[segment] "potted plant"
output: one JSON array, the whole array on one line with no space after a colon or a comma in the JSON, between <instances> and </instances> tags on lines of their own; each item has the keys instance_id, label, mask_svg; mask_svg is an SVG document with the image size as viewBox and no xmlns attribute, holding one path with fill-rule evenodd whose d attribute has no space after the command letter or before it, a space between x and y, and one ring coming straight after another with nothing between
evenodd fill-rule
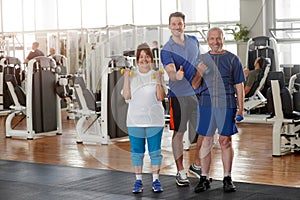
<instances>
[{"instance_id":1,"label":"potted plant","mask_svg":"<svg viewBox=\"0 0 300 200\"><path fill-rule=\"evenodd\" d=\"M232 28L232 33L234 37L235 40L238 41L248 41L249 39L249 35L250 31L249 31L247 26L242 26L242 24L238 23L237 23L235 28L233 30Z\"/></svg>"}]
</instances>

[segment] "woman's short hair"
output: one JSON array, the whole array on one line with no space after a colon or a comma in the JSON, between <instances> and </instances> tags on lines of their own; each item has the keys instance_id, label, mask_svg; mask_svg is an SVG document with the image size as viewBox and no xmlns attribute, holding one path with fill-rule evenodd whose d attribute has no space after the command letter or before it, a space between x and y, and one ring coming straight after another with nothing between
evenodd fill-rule
<instances>
[{"instance_id":1,"label":"woman's short hair","mask_svg":"<svg viewBox=\"0 0 300 200\"><path fill-rule=\"evenodd\" d=\"M151 57L151 61L153 64L154 60L151 48L150 47L147 43L140 43L142 44L138 45L136 52L136 62L138 63L141 52L143 51L148 55Z\"/></svg>"}]
</instances>

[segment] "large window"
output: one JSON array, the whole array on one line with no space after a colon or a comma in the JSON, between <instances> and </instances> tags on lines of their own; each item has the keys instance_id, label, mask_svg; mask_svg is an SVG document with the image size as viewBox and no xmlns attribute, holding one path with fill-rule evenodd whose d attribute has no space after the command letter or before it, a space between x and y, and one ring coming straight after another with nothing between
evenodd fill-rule
<instances>
[{"instance_id":1,"label":"large window","mask_svg":"<svg viewBox=\"0 0 300 200\"><path fill-rule=\"evenodd\" d=\"M58 47L63 39L60 35L66 35L69 30L77 29L78 33L89 34L89 31L96 31L91 29L104 28L100 30L103 34L96 39L102 41L108 39L111 44L111 49L118 53L122 52L126 48L134 48L137 42L146 41L150 43L154 40L157 40L161 46L169 39L171 33L167 27L170 13L181 11L186 15L187 33L196 35L201 43L205 46L205 36L201 33L213 24L232 25L239 22L240 0L229 0L225 1L215 0L0 0L2 4L1 10L2 14L2 31L5 34L17 33L22 40L9 40L11 48L17 45L19 51L21 47L27 52L31 47L32 42L38 39L44 51L48 50L50 43ZM55 34L58 41L49 40L49 33ZM117 31L112 33L108 33L114 25ZM136 26L138 26L138 31L135 30ZM81 39L85 39L83 34Z\"/></svg>"},{"instance_id":2,"label":"large window","mask_svg":"<svg viewBox=\"0 0 300 200\"><path fill-rule=\"evenodd\" d=\"M130 24L139 25L147 25L168 24L168 18L171 12L181 11L186 14L186 23L211 23L229 21L239 21L239 0L229 0L225 1L215 0L2 0L3 32L18 31L32 31L41 30L64 29L96 28L110 26Z\"/></svg>"},{"instance_id":3,"label":"large window","mask_svg":"<svg viewBox=\"0 0 300 200\"><path fill-rule=\"evenodd\" d=\"M168 24L169 22L169 17L170 13L172 13L176 11L177 11L178 7L177 6L177 0L161 0L161 10L162 20L162 24Z\"/></svg>"},{"instance_id":4,"label":"large window","mask_svg":"<svg viewBox=\"0 0 300 200\"><path fill-rule=\"evenodd\" d=\"M35 11L36 15L35 14L36 26L36 30L55 30L58 28L57 25L57 8L56 1L50 0L45 0L41 1L35 1L36 3Z\"/></svg>"},{"instance_id":5,"label":"large window","mask_svg":"<svg viewBox=\"0 0 300 200\"><path fill-rule=\"evenodd\" d=\"M134 20L134 24L137 25L147 25L160 24L160 0L150 0L152 1L146 0L133 0Z\"/></svg>"},{"instance_id":6,"label":"large window","mask_svg":"<svg viewBox=\"0 0 300 200\"><path fill-rule=\"evenodd\" d=\"M107 0L107 16L108 22L107 20L108 25L116 25L133 24L133 19L132 12L133 14L132 7L132 0Z\"/></svg>"},{"instance_id":7,"label":"large window","mask_svg":"<svg viewBox=\"0 0 300 200\"><path fill-rule=\"evenodd\" d=\"M82 24L83 28L94 28L105 27L106 25L106 1L104 0L85 0L83 1L82 2Z\"/></svg>"},{"instance_id":8,"label":"large window","mask_svg":"<svg viewBox=\"0 0 300 200\"><path fill-rule=\"evenodd\" d=\"M2 3L3 8L2 6L3 25L3 31L8 32L13 32L22 31L23 29L23 23L22 19L23 19L22 13L23 15L22 0L3 0Z\"/></svg>"},{"instance_id":9,"label":"large window","mask_svg":"<svg viewBox=\"0 0 300 200\"><path fill-rule=\"evenodd\" d=\"M300 11L299 13L300 1L298 0L277 0L275 1L276 5L276 19L291 19L300 18Z\"/></svg>"},{"instance_id":10,"label":"large window","mask_svg":"<svg viewBox=\"0 0 300 200\"><path fill-rule=\"evenodd\" d=\"M228 0L224 1L216 0L210 0L208 1L209 5L209 21L212 22L232 21L239 21L240 19L240 0Z\"/></svg>"},{"instance_id":11,"label":"large window","mask_svg":"<svg viewBox=\"0 0 300 200\"><path fill-rule=\"evenodd\" d=\"M81 28L82 23L81 22L81 12L82 14L81 5L81 0L65 0L61 1L62 0L58 1L58 28L61 29L70 29Z\"/></svg>"},{"instance_id":12,"label":"large window","mask_svg":"<svg viewBox=\"0 0 300 200\"><path fill-rule=\"evenodd\" d=\"M35 7L35 3L34 5L35 0L27 0L25 4L24 2L26 1L24 0L19 3L21 7L23 5L22 13L22 17L24 25L24 31L35 31L36 29L36 22ZM10 0L6 0L4 1L8 1ZM23 2L23 4L21 3L22 2ZM22 30L17 30L20 31ZM11 1L10 3L12 3Z\"/></svg>"},{"instance_id":13,"label":"large window","mask_svg":"<svg viewBox=\"0 0 300 200\"><path fill-rule=\"evenodd\" d=\"M275 0L275 8L276 28L279 29L275 31L276 37L278 37L279 49L279 53L278 58L280 64L300 64L299 49L300 51L300 36L299 32L300 24L300 11L299 13L300 1L298 0Z\"/></svg>"},{"instance_id":14,"label":"large window","mask_svg":"<svg viewBox=\"0 0 300 200\"><path fill-rule=\"evenodd\" d=\"M186 23L199 23L208 22L208 7L207 0L196 0L198 1L192 0L181 0L180 7L181 5L180 10L185 13L186 17Z\"/></svg>"}]
</instances>

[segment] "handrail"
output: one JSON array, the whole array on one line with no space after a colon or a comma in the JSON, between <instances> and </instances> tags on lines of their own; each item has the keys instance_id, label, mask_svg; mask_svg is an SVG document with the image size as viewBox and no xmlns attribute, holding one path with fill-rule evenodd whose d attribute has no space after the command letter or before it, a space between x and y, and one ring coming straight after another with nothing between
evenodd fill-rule
<instances>
[{"instance_id":1,"label":"handrail","mask_svg":"<svg viewBox=\"0 0 300 200\"><path fill-rule=\"evenodd\" d=\"M300 42L300 32L300 28L270 28L269 31L272 37L276 39L279 42ZM284 32L286 37L282 36L281 38L278 34L275 33L278 32ZM295 34L296 32L299 36L297 37L291 37L293 36L289 34Z\"/></svg>"},{"instance_id":2,"label":"handrail","mask_svg":"<svg viewBox=\"0 0 300 200\"><path fill-rule=\"evenodd\" d=\"M199 33L202 39L206 42L206 38L205 34L198 30L186 30L185 33Z\"/></svg>"}]
</instances>

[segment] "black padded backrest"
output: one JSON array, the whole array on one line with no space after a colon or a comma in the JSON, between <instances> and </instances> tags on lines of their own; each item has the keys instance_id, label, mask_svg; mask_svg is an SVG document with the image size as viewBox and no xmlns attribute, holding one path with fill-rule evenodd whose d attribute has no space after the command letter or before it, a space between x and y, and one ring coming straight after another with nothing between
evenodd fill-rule
<instances>
[{"instance_id":1,"label":"black padded backrest","mask_svg":"<svg viewBox=\"0 0 300 200\"><path fill-rule=\"evenodd\" d=\"M281 88L285 87L284 74L282 71L271 71L273 72L269 72L266 82L267 87L271 87L271 80L278 80L279 82L280 88Z\"/></svg>"},{"instance_id":2,"label":"black padded backrest","mask_svg":"<svg viewBox=\"0 0 300 200\"><path fill-rule=\"evenodd\" d=\"M73 80L73 84L78 84L82 87L80 88L86 88L85 82L83 78L84 77L77 77L76 76L72 77Z\"/></svg>"},{"instance_id":3,"label":"black padded backrest","mask_svg":"<svg viewBox=\"0 0 300 200\"><path fill-rule=\"evenodd\" d=\"M294 92L293 95L293 101L294 107L294 111L300 112L300 92Z\"/></svg>"},{"instance_id":4,"label":"black padded backrest","mask_svg":"<svg viewBox=\"0 0 300 200\"><path fill-rule=\"evenodd\" d=\"M22 87L18 85L16 85L15 88L15 92L18 98L20 105L25 106L26 106L26 95Z\"/></svg>"},{"instance_id":5,"label":"black padded backrest","mask_svg":"<svg viewBox=\"0 0 300 200\"><path fill-rule=\"evenodd\" d=\"M92 95L91 91L86 88L83 89L83 93L88 109L89 107L89 110L95 111L96 109L95 98L93 94Z\"/></svg>"},{"instance_id":6,"label":"black padded backrest","mask_svg":"<svg viewBox=\"0 0 300 200\"><path fill-rule=\"evenodd\" d=\"M285 86L284 77L284 75L282 71L279 71L275 72L269 72L268 78L267 79L267 83L268 87L266 97L267 95L267 106L268 112L272 115L274 115L274 109L272 93L271 86L271 80L278 80L279 82L280 90L280 94L282 105L283 114L285 118L289 118L291 119L294 117L293 112L294 108L293 105L293 101L292 96L289 91Z\"/></svg>"},{"instance_id":7,"label":"black padded backrest","mask_svg":"<svg viewBox=\"0 0 300 200\"><path fill-rule=\"evenodd\" d=\"M88 90L85 84L83 77L74 77L73 82L75 83L73 84L78 84L81 88L83 94L84 100L89 110L95 111L96 110L96 106L95 97L90 90ZM75 93L76 98L80 107L81 110L82 108L82 103L84 102L80 102L80 101L79 97L77 93Z\"/></svg>"},{"instance_id":8,"label":"black padded backrest","mask_svg":"<svg viewBox=\"0 0 300 200\"><path fill-rule=\"evenodd\" d=\"M284 75L282 71L270 71L268 74L265 84L265 85L261 92L264 96L266 96L269 88L271 87L271 80L278 80L279 82L280 88L286 87L285 86Z\"/></svg>"},{"instance_id":9,"label":"black padded backrest","mask_svg":"<svg viewBox=\"0 0 300 200\"><path fill-rule=\"evenodd\" d=\"M20 105L25 106L26 106L26 95L24 90L18 85L15 75L11 74L6 74L5 77L5 82L11 82L14 88L14 91L17 97L20 104ZM9 90L8 94L9 92L8 98L9 96L9 101L6 102L10 105L5 105L8 107L14 104L12 96L12 93L11 95Z\"/></svg>"},{"instance_id":10,"label":"black padded backrest","mask_svg":"<svg viewBox=\"0 0 300 200\"><path fill-rule=\"evenodd\" d=\"M284 118L292 119L294 118L293 111L294 110L293 106L293 102L292 97L289 91L286 87L282 87L280 90L280 94L282 107ZM274 104L273 102L272 91L271 87L269 87L267 93L267 108L269 114L270 112L271 116L274 116L275 114Z\"/></svg>"},{"instance_id":11,"label":"black padded backrest","mask_svg":"<svg viewBox=\"0 0 300 200\"><path fill-rule=\"evenodd\" d=\"M255 81L252 86L250 90L245 96L245 98L248 98L253 96L255 92L259 85L260 81Z\"/></svg>"}]
</instances>

